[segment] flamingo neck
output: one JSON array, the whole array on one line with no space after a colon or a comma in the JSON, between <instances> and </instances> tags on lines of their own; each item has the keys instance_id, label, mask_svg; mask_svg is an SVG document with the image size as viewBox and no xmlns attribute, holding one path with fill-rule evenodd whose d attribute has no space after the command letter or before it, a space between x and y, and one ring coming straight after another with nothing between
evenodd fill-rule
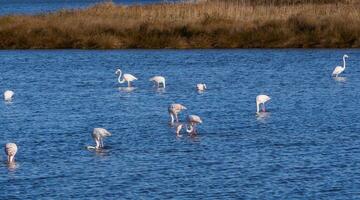
<instances>
[{"instance_id":1,"label":"flamingo neck","mask_svg":"<svg viewBox=\"0 0 360 200\"><path fill-rule=\"evenodd\" d=\"M120 84L125 82L125 81L124 77L123 80L121 80L122 72L119 68L119 74L118 81Z\"/></svg>"},{"instance_id":2,"label":"flamingo neck","mask_svg":"<svg viewBox=\"0 0 360 200\"><path fill-rule=\"evenodd\" d=\"M186 132L189 133L193 132L193 127L190 123L189 127L190 127L189 129L187 124L186 126Z\"/></svg>"},{"instance_id":3,"label":"flamingo neck","mask_svg":"<svg viewBox=\"0 0 360 200\"><path fill-rule=\"evenodd\" d=\"M345 69L346 65L345 55L343 58L343 69Z\"/></svg>"},{"instance_id":4,"label":"flamingo neck","mask_svg":"<svg viewBox=\"0 0 360 200\"><path fill-rule=\"evenodd\" d=\"M259 110L260 103L258 102L256 102L257 109L257 113L259 113L259 112L260 108Z\"/></svg>"}]
</instances>

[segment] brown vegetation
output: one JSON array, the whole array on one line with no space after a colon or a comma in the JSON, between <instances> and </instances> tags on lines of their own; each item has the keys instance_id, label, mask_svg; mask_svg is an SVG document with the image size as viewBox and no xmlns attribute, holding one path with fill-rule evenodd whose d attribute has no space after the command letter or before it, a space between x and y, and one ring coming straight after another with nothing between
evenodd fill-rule
<instances>
[{"instance_id":1,"label":"brown vegetation","mask_svg":"<svg viewBox=\"0 0 360 200\"><path fill-rule=\"evenodd\" d=\"M360 47L360 5L353 0L334 1L330 0L300 0L296 3L288 0L272 0L265 4L263 0L256 0L257 5L248 0L209 0L196 3L155 4L153 5L121 6L110 3L104 3L82 10L65 10L53 13L31 16L6 16L0 17L0 49L55 48L111 49L118 48L265 48L302 48L317 47L330 48Z\"/></svg>"}]
</instances>

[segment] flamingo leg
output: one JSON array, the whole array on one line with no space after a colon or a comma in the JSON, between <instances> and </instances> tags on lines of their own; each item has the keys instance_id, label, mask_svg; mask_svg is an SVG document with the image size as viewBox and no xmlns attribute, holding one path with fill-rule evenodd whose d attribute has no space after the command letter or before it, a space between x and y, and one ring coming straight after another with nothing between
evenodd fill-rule
<instances>
[{"instance_id":1,"label":"flamingo leg","mask_svg":"<svg viewBox=\"0 0 360 200\"><path fill-rule=\"evenodd\" d=\"M105 147L104 146L103 141L102 137L100 141L101 141L101 148Z\"/></svg>"},{"instance_id":2,"label":"flamingo leg","mask_svg":"<svg viewBox=\"0 0 360 200\"><path fill-rule=\"evenodd\" d=\"M174 117L172 113L170 113L171 120L171 124L175 123L174 122Z\"/></svg>"},{"instance_id":3,"label":"flamingo leg","mask_svg":"<svg viewBox=\"0 0 360 200\"><path fill-rule=\"evenodd\" d=\"M15 156L16 155L12 155L11 157L10 155L10 163L13 163L15 159L14 160Z\"/></svg>"},{"instance_id":4,"label":"flamingo leg","mask_svg":"<svg viewBox=\"0 0 360 200\"><path fill-rule=\"evenodd\" d=\"M163 88L165 88L165 82L161 83L163 84Z\"/></svg>"},{"instance_id":5,"label":"flamingo leg","mask_svg":"<svg viewBox=\"0 0 360 200\"><path fill-rule=\"evenodd\" d=\"M128 87L131 87L131 83L132 82L128 81Z\"/></svg>"},{"instance_id":6,"label":"flamingo leg","mask_svg":"<svg viewBox=\"0 0 360 200\"><path fill-rule=\"evenodd\" d=\"M99 149L100 147L100 143L98 139L95 140L96 143L96 147L94 148Z\"/></svg>"},{"instance_id":7,"label":"flamingo leg","mask_svg":"<svg viewBox=\"0 0 360 200\"><path fill-rule=\"evenodd\" d=\"M262 106L262 111L265 112L266 112L265 103L263 103Z\"/></svg>"},{"instance_id":8,"label":"flamingo leg","mask_svg":"<svg viewBox=\"0 0 360 200\"><path fill-rule=\"evenodd\" d=\"M178 117L178 115L176 113L175 116L176 122L179 122Z\"/></svg>"}]
</instances>

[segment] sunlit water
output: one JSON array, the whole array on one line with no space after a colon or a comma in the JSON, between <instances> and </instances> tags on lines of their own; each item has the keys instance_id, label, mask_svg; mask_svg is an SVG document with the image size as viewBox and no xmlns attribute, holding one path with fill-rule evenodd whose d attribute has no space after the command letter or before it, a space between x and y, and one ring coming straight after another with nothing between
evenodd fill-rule
<instances>
[{"instance_id":1,"label":"sunlit water","mask_svg":"<svg viewBox=\"0 0 360 200\"><path fill-rule=\"evenodd\" d=\"M75 9L87 7L97 3L106 2L109 0L0 0L0 15L17 14L23 14L21 13L30 14L37 14L39 13L55 11L63 9ZM167 2L178 1L176 0L113 0L111 1L117 4L127 5L134 4L145 4L152 3Z\"/></svg>"},{"instance_id":2,"label":"sunlit water","mask_svg":"<svg viewBox=\"0 0 360 200\"><path fill-rule=\"evenodd\" d=\"M17 142L19 149L16 159L16 166L7 166L4 152L0 161L0 199L78 198L177 199L241 199L360 199L360 120L359 109L360 87L360 50L191 50L187 51L165 50L84 51L76 50L30 51L0 51L0 92L11 89L15 92L14 101L8 105L0 100L0 140L2 146L7 142ZM174 132L168 125L167 106L174 102L183 103L188 109L180 115L182 122L188 113L202 116L203 124L199 126L199 137L192 138L183 133L183 137L177 139ZM95 145L90 133L94 127L104 127L114 135L105 139L106 150L97 153L86 149L86 145ZM119 86L115 72L117 66L140 79L134 83L135 90L126 91L126 84ZM256 116L255 96L261 93L268 94L272 99L267 105L268 113ZM345 52L350 56L343 78L335 79L330 77L333 67L342 64L342 56ZM148 80L153 75L164 75L167 80L166 91L157 91ZM200 82L207 83L208 90L200 95L195 90L195 85Z\"/></svg>"}]
</instances>

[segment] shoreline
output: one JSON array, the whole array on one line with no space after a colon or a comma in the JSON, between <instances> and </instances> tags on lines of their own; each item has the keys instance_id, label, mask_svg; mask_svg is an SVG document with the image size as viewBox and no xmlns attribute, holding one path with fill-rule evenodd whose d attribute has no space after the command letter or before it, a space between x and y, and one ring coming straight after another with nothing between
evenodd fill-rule
<instances>
[{"instance_id":1,"label":"shoreline","mask_svg":"<svg viewBox=\"0 0 360 200\"><path fill-rule=\"evenodd\" d=\"M154 4L125 6L112 3L102 3L83 9L74 9L34 15L20 15L0 16L0 49L5 50L33 50L68 49L93 50L148 49L156 50L165 49L255 49L286 49L290 48L299 49L345 49L360 48L360 4L307 4L274 6L270 5L260 5L252 6L219 0L211 2L189 3L160 3Z\"/></svg>"}]
</instances>

